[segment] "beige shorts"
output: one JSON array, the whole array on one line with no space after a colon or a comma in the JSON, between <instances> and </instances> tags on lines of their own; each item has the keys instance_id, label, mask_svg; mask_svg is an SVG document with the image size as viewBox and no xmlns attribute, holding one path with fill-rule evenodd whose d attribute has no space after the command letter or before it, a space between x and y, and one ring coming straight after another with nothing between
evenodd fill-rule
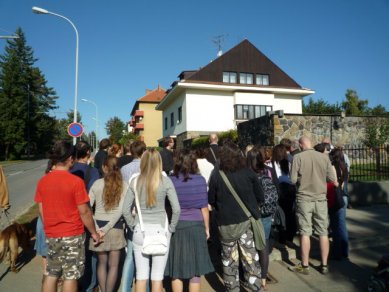
<instances>
[{"instance_id":1,"label":"beige shorts","mask_svg":"<svg viewBox=\"0 0 389 292\"><path fill-rule=\"evenodd\" d=\"M324 236L328 235L328 230L329 222L328 213L327 200L314 201L310 201L296 200L296 215L299 235L303 235L312 236L312 227L317 236Z\"/></svg>"}]
</instances>

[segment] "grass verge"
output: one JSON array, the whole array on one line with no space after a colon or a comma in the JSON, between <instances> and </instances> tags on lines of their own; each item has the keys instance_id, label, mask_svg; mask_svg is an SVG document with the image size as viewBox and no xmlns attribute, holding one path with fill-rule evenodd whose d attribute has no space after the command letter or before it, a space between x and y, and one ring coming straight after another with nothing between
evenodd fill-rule
<instances>
[{"instance_id":1,"label":"grass verge","mask_svg":"<svg viewBox=\"0 0 389 292\"><path fill-rule=\"evenodd\" d=\"M21 224L29 223L35 219L39 214L39 208L38 204L34 204L31 208L29 208L26 212L15 219L15 222Z\"/></svg>"}]
</instances>

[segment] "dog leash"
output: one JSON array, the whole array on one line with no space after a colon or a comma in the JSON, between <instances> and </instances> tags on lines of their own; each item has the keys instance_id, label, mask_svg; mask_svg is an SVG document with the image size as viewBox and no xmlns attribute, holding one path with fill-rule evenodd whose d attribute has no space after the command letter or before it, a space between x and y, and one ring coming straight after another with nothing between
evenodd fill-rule
<instances>
[{"instance_id":1,"label":"dog leash","mask_svg":"<svg viewBox=\"0 0 389 292\"><path fill-rule=\"evenodd\" d=\"M9 226L11 223L9 217L9 208L3 208L0 212L0 223L1 221L2 216L3 218L3 213L7 219L8 223ZM3 225L3 224L4 223L0 224Z\"/></svg>"}]
</instances>

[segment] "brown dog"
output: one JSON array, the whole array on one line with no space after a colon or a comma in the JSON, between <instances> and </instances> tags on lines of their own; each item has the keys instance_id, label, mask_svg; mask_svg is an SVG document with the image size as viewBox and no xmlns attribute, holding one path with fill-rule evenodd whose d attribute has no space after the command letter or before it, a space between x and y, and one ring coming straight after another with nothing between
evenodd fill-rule
<instances>
[{"instance_id":1,"label":"brown dog","mask_svg":"<svg viewBox=\"0 0 389 292\"><path fill-rule=\"evenodd\" d=\"M0 234L0 262L6 260L10 261L10 267L12 272L17 272L16 266L16 262L19 252L19 246L25 251L30 248L30 239L32 234L24 224L13 223L13 224L4 229Z\"/></svg>"}]
</instances>

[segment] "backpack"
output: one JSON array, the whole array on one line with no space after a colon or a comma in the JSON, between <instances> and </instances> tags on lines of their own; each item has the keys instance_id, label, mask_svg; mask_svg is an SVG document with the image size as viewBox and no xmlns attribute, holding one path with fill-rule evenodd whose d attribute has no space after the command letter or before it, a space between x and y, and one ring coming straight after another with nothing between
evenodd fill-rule
<instances>
[{"instance_id":1,"label":"backpack","mask_svg":"<svg viewBox=\"0 0 389 292\"><path fill-rule=\"evenodd\" d=\"M259 182L262 190L264 194L264 202L262 206L261 207L261 213L262 217L267 217L275 214L275 213L277 209L277 205L279 196L277 188L273 181L271 177L271 174L269 169L265 169L266 173L266 174L258 176Z\"/></svg>"}]
</instances>

